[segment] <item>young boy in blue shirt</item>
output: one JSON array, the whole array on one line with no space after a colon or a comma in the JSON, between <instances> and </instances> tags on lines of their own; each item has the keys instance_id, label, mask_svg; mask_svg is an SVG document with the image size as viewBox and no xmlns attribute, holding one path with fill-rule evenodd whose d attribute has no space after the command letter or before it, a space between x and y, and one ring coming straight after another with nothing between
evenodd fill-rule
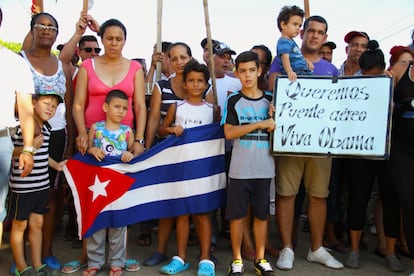
<instances>
[{"instance_id":1,"label":"young boy in blue shirt","mask_svg":"<svg viewBox=\"0 0 414 276\"><path fill-rule=\"evenodd\" d=\"M277 56L280 58L282 73L287 75L290 81L294 81L297 79L297 75L309 75L312 73L313 67L312 63L306 61L302 54L300 49L293 38L299 35L304 16L304 11L300 8L296 6L284 6L279 14L277 19L278 27L281 32L281 36L277 43Z\"/></svg>"},{"instance_id":2,"label":"young boy in blue shirt","mask_svg":"<svg viewBox=\"0 0 414 276\"><path fill-rule=\"evenodd\" d=\"M271 265L264 257L267 232L267 217L269 212L270 188L271 179L275 176L274 160L270 152L270 132L274 130L275 123L270 114L275 110L271 104L272 96L270 92L261 91L258 87L258 78L261 73L258 56L255 52L248 51L240 54L236 59L236 75L240 80L242 84L241 90L232 94L227 98L221 123L224 127L224 132L226 139L234 139L232 154L229 172L229 182L227 192L226 218L230 221L230 232L233 257L233 261L230 265L228 275L243 275L243 264L241 254L241 246L244 226L249 204L251 205L251 212L254 218L253 225L256 248L256 258L253 264L258 275L274 275Z\"/></svg>"}]
</instances>

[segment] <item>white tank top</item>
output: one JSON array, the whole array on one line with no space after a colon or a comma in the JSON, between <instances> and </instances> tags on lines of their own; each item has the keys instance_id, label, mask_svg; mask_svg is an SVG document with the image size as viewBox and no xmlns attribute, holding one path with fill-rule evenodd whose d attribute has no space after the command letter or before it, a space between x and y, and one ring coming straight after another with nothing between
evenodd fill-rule
<instances>
[{"instance_id":1,"label":"white tank top","mask_svg":"<svg viewBox=\"0 0 414 276\"><path fill-rule=\"evenodd\" d=\"M22 55L30 67L33 77L35 88L35 95L43 91L48 91L53 90L58 92L62 97L64 99L66 91L66 78L63 70L61 61L57 59L58 63L58 69L54 75L48 76L42 74L35 70L35 69L31 64L24 51L21 51ZM48 121L52 128L51 130L55 131L63 129L66 127L66 106L64 102L58 105L55 115Z\"/></svg>"}]
</instances>

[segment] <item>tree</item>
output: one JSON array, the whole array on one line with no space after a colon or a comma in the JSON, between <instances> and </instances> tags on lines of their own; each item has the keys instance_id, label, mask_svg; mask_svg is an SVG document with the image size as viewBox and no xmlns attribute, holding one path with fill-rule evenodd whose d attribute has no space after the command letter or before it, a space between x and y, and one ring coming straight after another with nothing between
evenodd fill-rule
<instances>
[{"instance_id":1,"label":"tree","mask_svg":"<svg viewBox=\"0 0 414 276\"><path fill-rule=\"evenodd\" d=\"M13 51L14 52L19 53L21 49L22 45L22 43L11 42L7 42L0 39L0 45L4 46L4 47L9 49Z\"/></svg>"}]
</instances>

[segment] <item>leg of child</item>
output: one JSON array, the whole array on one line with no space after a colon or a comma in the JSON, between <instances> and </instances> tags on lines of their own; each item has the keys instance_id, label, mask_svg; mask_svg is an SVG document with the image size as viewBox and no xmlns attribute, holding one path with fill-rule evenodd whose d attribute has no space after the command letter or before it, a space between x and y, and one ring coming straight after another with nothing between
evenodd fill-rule
<instances>
[{"instance_id":1,"label":"leg of child","mask_svg":"<svg viewBox=\"0 0 414 276\"><path fill-rule=\"evenodd\" d=\"M124 266L126 255L126 239L127 227L121 227L117 228L109 228L108 231L109 248L108 257L108 261L110 264L112 270L115 271L120 269Z\"/></svg>"},{"instance_id":2,"label":"leg of child","mask_svg":"<svg viewBox=\"0 0 414 276\"><path fill-rule=\"evenodd\" d=\"M30 244L31 262L32 266L37 269L41 267L42 265L41 257L42 243L42 231L43 223L44 219L42 214L31 213L29 217L29 230L28 239Z\"/></svg>"},{"instance_id":3,"label":"leg of child","mask_svg":"<svg viewBox=\"0 0 414 276\"><path fill-rule=\"evenodd\" d=\"M42 246L42 257L45 258L53 255L52 252L53 233L55 228L56 206L56 200L57 190L53 187L49 189L48 209L50 210L44 215L44 222L45 222L42 230L43 234L42 239L43 239Z\"/></svg>"},{"instance_id":4,"label":"leg of child","mask_svg":"<svg viewBox=\"0 0 414 276\"><path fill-rule=\"evenodd\" d=\"M251 207L249 203L248 212L245 221L243 234L242 245L242 257L250 261L253 261L256 256L254 247L253 242L250 235L251 231Z\"/></svg>"},{"instance_id":5,"label":"leg of child","mask_svg":"<svg viewBox=\"0 0 414 276\"><path fill-rule=\"evenodd\" d=\"M87 246L88 268L92 268L92 267L100 269L104 264L105 262L105 246L107 229L102 229L97 231L93 234L93 235L86 239Z\"/></svg>"},{"instance_id":6,"label":"leg of child","mask_svg":"<svg viewBox=\"0 0 414 276\"><path fill-rule=\"evenodd\" d=\"M189 215L183 215L176 218L176 228L177 248L177 255L185 261L186 259L186 251L189 234Z\"/></svg>"},{"instance_id":7,"label":"leg of child","mask_svg":"<svg viewBox=\"0 0 414 276\"><path fill-rule=\"evenodd\" d=\"M204 260L205 259L209 260L210 258L210 249L211 239L212 229L212 225L210 217L210 213L203 213L205 214L201 214L193 215L193 219L195 223L197 234L199 240L200 250L200 260Z\"/></svg>"},{"instance_id":8,"label":"leg of child","mask_svg":"<svg viewBox=\"0 0 414 276\"><path fill-rule=\"evenodd\" d=\"M256 258L257 260L264 259L265 248L267 237L267 219L263 220L257 219L259 218L254 218L253 225L254 231L254 235L256 247Z\"/></svg>"},{"instance_id":9,"label":"leg of child","mask_svg":"<svg viewBox=\"0 0 414 276\"><path fill-rule=\"evenodd\" d=\"M159 226L157 238L158 239L157 248L157 252L164 254L166 254L166 253L168 242L170 235L174 222L174 218L163 218L159 219Z\"/></svg>"},{"instance_id":10,"label":"leg of child","mask_svg":"<svg viewBox=\"0 0 414 276\"><path fill-rule=\"evenodd\" d=\"M24 255L24 232L27 226L27 220L14 220L13 218L12 223L10 238L10 243L14 260L16 264L16 270L21 271L27 267L27 264Z\"/></svg>"},{"instance_id":11,"label":"leg of child","mask_svg":"<svg viewBox=\"0 0 414 276\"><path fill-rule=\"evenodd\" d=\"M230 233L232 250L233 256L233 260L239 259L240 260L242 259L241 252L241 247L242 241L245 222L245 217L243 217L243 218L230 220Z\"/></svg>"}]
</instances>

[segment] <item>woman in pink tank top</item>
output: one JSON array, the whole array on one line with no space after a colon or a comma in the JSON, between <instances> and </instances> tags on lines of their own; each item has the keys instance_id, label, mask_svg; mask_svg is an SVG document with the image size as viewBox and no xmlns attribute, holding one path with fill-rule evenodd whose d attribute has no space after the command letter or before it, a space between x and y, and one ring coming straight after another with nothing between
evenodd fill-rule
<instances>
[{"instance_id":1,"label":"woman in pink tank top","mask_svg":"<svg viewBox=\"0 0 414 276\"><path fill-rule=\"evenodd\" d=\"M123 123L135 129L135 140L137 141L133 146L133 154L141 154L144 150L143 142L146 119L145 92L145 85L144 74L141 65L137 62L126 58L122 56L122 50L126 41L126 28L121 22L115 19L111 19L102 24L100 31L101 41L105 51L103 55L88 59L82 63L77 76L77 80L73 110L73 114L78 133L76 142L80 152L84 154L87 148L87 131L93 123L105 119L105 115L102 109L106 94L113 89L118 89L123 91L127 94L129 102L129 108Z\"/></svg>"}]
</instances>

